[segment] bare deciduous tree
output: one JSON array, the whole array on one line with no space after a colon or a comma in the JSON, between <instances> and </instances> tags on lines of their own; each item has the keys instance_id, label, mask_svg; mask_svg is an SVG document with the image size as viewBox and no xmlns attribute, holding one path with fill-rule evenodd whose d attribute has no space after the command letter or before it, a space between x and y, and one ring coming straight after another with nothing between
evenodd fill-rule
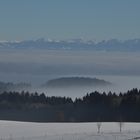
<instances>
[{"instance_id":1,"label":"bare deciduous tree","mask_svg":"<svg viewBox=\"0 0 140 140\"><path fill-rule=\"evenodd\" d=\"M120 134L122 132L122 128L124 125L124 123L121 116L118 123L119 124L119 128Z\"/></svg>"},{"instance_id":2,"label":"bare deciduous tree","mask_svg":"<svg viewBox=\"0 0 140 140\"><path fill-rule=\"evenodd\" d=\"M102 122L98 121L97 124L98 133L100 133L100 129L101 129Z\"/></svg>"}]
</instances>

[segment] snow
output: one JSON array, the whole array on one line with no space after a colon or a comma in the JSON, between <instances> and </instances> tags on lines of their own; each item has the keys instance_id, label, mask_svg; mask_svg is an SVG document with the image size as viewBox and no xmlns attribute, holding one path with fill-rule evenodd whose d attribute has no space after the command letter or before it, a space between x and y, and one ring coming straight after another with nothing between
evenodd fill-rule
<instances>
[{"instance_id":1,"label":"snow","mask_svg":"<svg viewBox=\"0 0 140 140\"><path fill-rule=\"evenodd\" d=\"M11 140L9 139L18 140L125 140L140 139L140 123L124 123L121 134L119 131L119 124L115 122L111 123L102 123L101 127L101 131L98 135L97 130L97 123L35 123L25 122L7 121L0 121L0 139Z\"/></svg>"}]
</instances>

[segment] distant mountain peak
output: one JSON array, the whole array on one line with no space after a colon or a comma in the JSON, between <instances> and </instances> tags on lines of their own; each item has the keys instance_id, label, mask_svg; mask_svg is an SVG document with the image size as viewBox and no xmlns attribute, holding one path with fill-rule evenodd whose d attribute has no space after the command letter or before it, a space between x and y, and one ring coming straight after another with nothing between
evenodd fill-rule
<instances>
[{"instance_id":1,"label":"distant mountain peak","mask_svg":"<svg viewBox=\"0 0 140 140\"><path fill-rule=\"evenodd\" d=\"M124 41L116 39L105 40L99 41L101 42L96 42L93 40L85 40L81 38L77 39L63 40L57 40L40 38L36 40L12 41L0 41L0 49L36 49L61 50L82 50L99 51L124 51L140 51L140 39L136 39L124 40Z\"/></svg>"}]
</instances>

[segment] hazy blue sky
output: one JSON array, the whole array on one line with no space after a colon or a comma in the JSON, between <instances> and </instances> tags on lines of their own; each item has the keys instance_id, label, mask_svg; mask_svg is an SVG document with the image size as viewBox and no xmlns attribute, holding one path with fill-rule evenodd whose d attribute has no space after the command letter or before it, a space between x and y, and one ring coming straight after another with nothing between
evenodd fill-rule
<instances>
[{"instance_id":1,"label":"hazy blue sky","mask_svg":"<svg viewBox=\"0 0 140 140\"><path fill-rule=\"evenodd\" d=\"M0 0L0 40L13 40L36 39L41 37L56 39L63 39L80 38L82 37L86 39L95 39L100 40L105 39L116 38L120 39L139 38L140 36L140 0Z\"/></svg>"}]
</instances>

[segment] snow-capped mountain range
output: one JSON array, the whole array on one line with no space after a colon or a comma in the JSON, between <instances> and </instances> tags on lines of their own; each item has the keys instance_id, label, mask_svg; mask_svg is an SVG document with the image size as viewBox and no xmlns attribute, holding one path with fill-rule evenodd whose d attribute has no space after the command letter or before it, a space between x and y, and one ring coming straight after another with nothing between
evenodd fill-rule
<instances>
[{"instance_id":1,"label":"snow-capped mountain range","mask_svg":"<svg viewBox=\"0 0 140 140\"><path fill-rule=\"evenodd\" d=\"M40 39L34 40L16 41L0 41L0 49L38 49L55 50L85 50L102 51L140 51L140 39L134 39L122 41L115 39L105 40L99 41L101 42L96 42L92 40L85 41L85 40L80 39L62 40L54 40L48 39L46 40L42 38Z\"/></svg>"}]
</instances>

